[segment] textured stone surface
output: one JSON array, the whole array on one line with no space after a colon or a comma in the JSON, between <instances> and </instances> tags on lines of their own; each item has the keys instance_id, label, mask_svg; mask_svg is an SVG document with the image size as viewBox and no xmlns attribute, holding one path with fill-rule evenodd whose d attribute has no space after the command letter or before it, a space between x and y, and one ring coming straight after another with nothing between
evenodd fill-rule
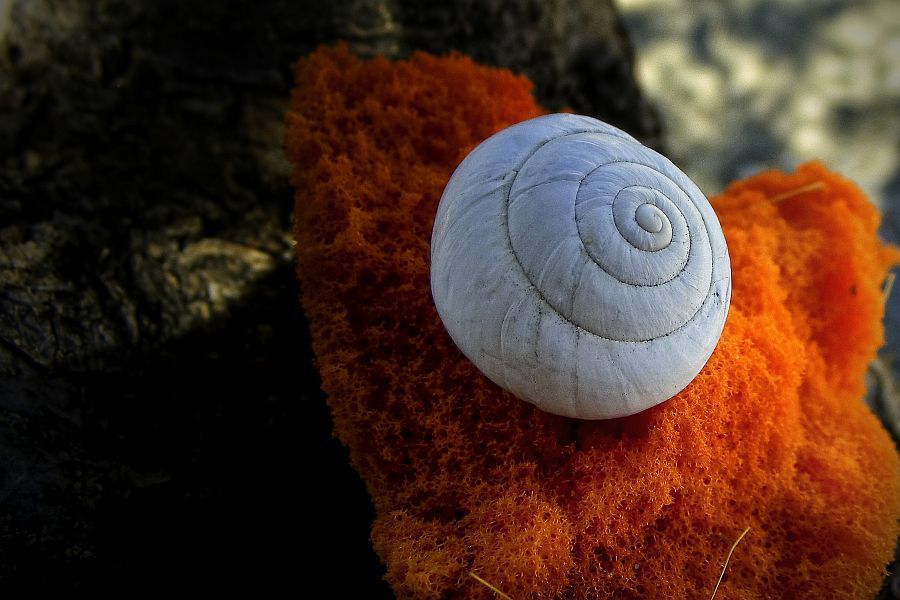
<instances>
[{"instance_id":1,"label":"textured stone surface","mask_svg":"<svg viewBox=\"0 0 900 600\"><path fill-rule=\"evenodd\" d=\"M610 4L584 1L449 3L419 11L416 2L343 0L326 3L115 0L20 0L14 3L0 57L0 451L0 575L4 589L170 582L181 575L209 587L238 583L302 585L310 578L341 581L341 591L375 597L386 593L367 539L371 515L366 493L331 434L297 301L288 231L291 197L280 143L292 61L320 43L346 38L360 54L383 52L396 57L419 47L436 52L457 48L486 62L520 69L536 80L538 97L552 108L565 106L610 120L652 144L659 141L659 125L631 79L630 51Z\"/></svg>"}]
</instances>

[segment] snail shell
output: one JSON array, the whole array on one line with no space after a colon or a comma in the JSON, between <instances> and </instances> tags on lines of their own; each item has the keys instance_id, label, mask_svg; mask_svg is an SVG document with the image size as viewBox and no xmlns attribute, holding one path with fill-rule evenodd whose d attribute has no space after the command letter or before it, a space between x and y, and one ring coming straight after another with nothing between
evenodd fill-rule
<instances>
[{"instance_id":1,"label":"snail shell","mask_svg":"<svg viewBox=\"0 0 900 600\"><path fill-rule=\"evenodd\" d=\"M585 419L615 418L645 410L677 394L700 372L719 340L730 303L731 285L730 262L723 233L713 209L698 188L667 159L620 130L590 117L553 113L502 130L479 145L459 165L444 190L434 224L431 253L431 289L438 313L456 345L487 377L519 397L550 413Z\"/></svg>"}]
</instances>

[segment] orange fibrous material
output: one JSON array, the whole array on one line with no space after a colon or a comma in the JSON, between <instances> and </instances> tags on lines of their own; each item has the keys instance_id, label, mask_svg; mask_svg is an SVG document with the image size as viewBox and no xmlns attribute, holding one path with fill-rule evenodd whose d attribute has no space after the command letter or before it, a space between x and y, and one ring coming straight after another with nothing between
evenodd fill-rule
<instances>
[{"instance_id":1,"label":"orange fibrous material","mask_svg":"<svg viewBox=\"0 0 900 600\"><path fill-rule=\"evenodd\" d=\"M876 241L877 212L853 184L816 163L801 165L793 175L772 171L735 183L712 202L724 229L733 268L733 303L720 343L699 377L673 399L635 416L591 423L550 415L508 394L489 381L457 350L441 325L429 291L429 245L434 213L444 186L456 165L476 144L499 129L542 113L530 94L530 82L507 71L483 67L460 55L438 58L419 53L405 62L361 61L340 47L321 49L298 63L288 122L287 145L296 193L295 230L303 307L309 319L315 355L338 435L365 481L377 511L371 539L387 570L387 578L399 598L493 598L495 593L468 575L474 573L513 598L707 598L719 576L724 556L744 527L753 528L733 555L717 598L871 598L879 587L898 532L900 469L896 447L862 400L864 371L882 340L882 280L899 252Z\"/></svg>"}]
</instances>

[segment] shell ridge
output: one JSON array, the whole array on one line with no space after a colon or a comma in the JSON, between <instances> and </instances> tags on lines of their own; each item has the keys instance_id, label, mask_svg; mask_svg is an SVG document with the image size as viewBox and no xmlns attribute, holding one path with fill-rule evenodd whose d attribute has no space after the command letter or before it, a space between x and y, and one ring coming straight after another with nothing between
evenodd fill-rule
<instances>
[{"instance_id":1,"label":"shell ridge","mask_svg":"<svg viewBox=\"0 0 900 600\"><path fill-rule=\"evenodd\" d=\"M432 242L432 253L435 247L442 245L447 235L453 230L461 227L462 223L467 222L470 213L477 208L480 208L481 200L496 193L503 188L503 184L498 186L487 191L471 201L460 207L454 207L454 213L445 215L440 221L436 221L436 227Z\"/></svg>"},{"instance_id":2,"label":"shell ridge","mask_svg":"<svg viewBox=\"0 0 900 600\"><path fill-rule=\"evenodd\" d=\"M635 184L624 187L617 193L616 197L623 192L636 189L641 190L658 191L643 184ZM654 249L649 250L638 246L632 245L636 250L649 254L651 254L662 251L669 247L672 242L672 238L664 246ZM673 207L684 217L683 213L678 206L678 205L672 202ZM637 215L635 214L633 218L635 224L639 224L637 220ZM624 232L619 229L620 233L624 236ZM658 208L660 206L653 204Z\"/></svg>"},{"instance_id":3,"label":"shell ridge","mask_svg":"<svg viewBox=\"0 0 900 600\"><path fill-rule=\"evenodd\" d=\"M581 226L576 218L576 227L578 231L579 240L587 255L591 257L593 263L605 273L620 283L634 287L649 288L660 287L665 285L678 278L685 270L690 258L690 237L689 242L688 251L677 272L666 280L656 283L644 284L624 281L604 267L601 260L591 252L583 240L584 239L581 232ZM649 252L636 247L636 250L643 252ZM664 248L652 252L656 252L666 249ZM623 232L619 231L620 235Z\"/></svg>"},{"instance_id":4,"label":"shell ridge","mask_svg":"<svg viewBox=\"0 0 900 600\"><path fill-rule=\"evenodd\" d=\"M486 139L455 170L440 201L431 248L433 296L447 305L439 312L456 344L486 375L507 390L543 410L571 417L593 419L627 416L661 403L688 385L710 358L727 317L732 286L727 248L716 213L698 187L670 161L618 129L588 117L561 114L539 117L513 126ZM647 214L664 221L661 230ZM611 167L608 173L596 175L599 169Z\"/></svg>"},{"instance_id":5,"label":"shell ridge","mask_svg":"<svg viewBox=\"0 0 900 600\"><path fill-rule=\"evenodd\" d=\"M527 152L526 156L520 160L517 167L513 169L516 173L520 172L522 168L534 154L546 145L556 140L585 133L592 133L592 130L579 130L566 133L562 135L551 137L538 143L534 148Z\"/></svg>"},{"instance_id":6,"label":"shell ridge","mask_svg":"<svg viewBox=\"0 0 900 600\"><path fill-rule=\"evenodd\" d=\"M575 284L572 290L572 293L569 297L569 309L567 314L573 314L575 311L575 304L584 274L585 269L589 269L591 261L589 260L583 262L577 270L577 277L575 280Z\"/></svg>"},{"instance_id":7,"label":"shell ridge","mask_svg":"<svg viewBox=\"0 0 900 600\"><path fill-rule=\"evenodd\" d=\"M500 337L499 342L501 363L503 367L504 388L509 389L509 382L508 365L506 349L504 342L506 334L508 320L513 311L519 308L526 298L526 295L521 295L507 310L501 323L500 330Z\"/></svg>"},{"instance_id":8,"label":"shell ridge","mask_svg":"<svg viewBox=\"0 0 900 600\"><path fill-rule=\"evenodd\" d=\"M536 188L562 182L580 182L584 178L576 179L566 176L558 176L529 186L517 189L510 197L509 204L511 205L516 203L520 198Z\"/></svg>"},{"instance_id":9,"label":"shell ridge","mask_svg":"<svg viewBox=\"0 0 900 600\"><path fill-rule=\"evenodd\" d=\"M702 311L705 301L700 304L695 312L680 325L668 333L657 335L651 338L636 340L622 340L605 336L590 330L575 322L567 315L561 312L557 306L550 301L529 275L512 243L509 227L509 218L510 196L515 185L515 175L506 193L506 202L501 202L503 212L502 219L506 227L506 233L504 240L522 275L541 300L564 320L573 326L599 338L610 342L629 343L646 343L663 336L671 335L682 329L694 320ZM631 160L611 160L595 167L594 171L598 168L620 163L636 164L654 171L673 183L685 196L691 204L695 204L689 193L678 182L673 180L654 166ZM587 132L579 131L542 141L539 145L532 149L522 160L516 175L521 171L522 166L530 160L538 150L550 142L558 139ZM657 287L635 285L620 280L605 269L592 257L594 264L613 279L624 285L629 285L633 287ZM706 221L702 212L698 209L698 215L706 226ZM690 260L689 256L679 274L683 272ZM706 235L712 253L712 240ZM708 292L712 291L712 283L709 284ZM590 173L581 178L582 182Z\"/></svg>"},{"instance_id":10,"label":"shell ridge","mask_svg":"<svg viewBox=\"0 0 900 600\"><path fill-rule=\"evenodd\" d=\"M557 244L553 251L551 251L543 268L538 276L538 281L537 285L542 286L548 269L553 263L553 259L560 250L566 246L569 241L569 238L562 238Z\"/></svg>"},{"instance_id":11,"label":"shell ridge","mask_svg":"<svg viewBox=\"0 0 900 600\"><path fill-rule=\"evenodd\" d=\"M576 418L583 418L586 413L582 400L580 389L579 366L580 362L576 360L574 366L570 371L572 373L573 387L572 386L573 393L569 394L572 413ZM575 346L573 355L577 357L579 354L581 339L581 331L578 327L574 327L574 338Z\"/></svg>"},{"instance_id":12,"label":"shell ridge","mask_svg":"<svg viewBox=\"0 0 900 600\"><path fill-rule=\"evenodd\" d=\"M599 169L614 164L631 164L649 169L662 176L673 184L684 196L684 200L694 206L699 217L703 216L690 194L665 174L661 172L653 166L631 160L614 160L599 165L591 172L585 175L582 180L586 179ZM655 287L664 285L676 278L683 272L690 259L690 250L694 241L688 236L688 248L684 258L678 270L669 279L653 284L630 283L639 287ZM585 245L585 250L595 263L616 280L625 282L602 266L602 260L597 256ZM686 224L690 222L679 204L664 195ZM576 196L576 214L585 214L578 207L586 202ZM576 223L579 233L579 238L584 239L580 223L581 219L576 219ZM639 187L635 184L621 188L617 194L623 190L633 187ZM651 252L658 252L670 247L671 243L665 247ZM643 252L650 252L639 248L634 249ZM703 219L704 228L708 223ZM712 243L709 247L712 251ZM611 204L615 203L613 198Z\"/></svg>"},{"instance_id":13,"label":"shell ridge","mask_svg":"<svg viewBox=\"0 0 900 600\"><path fill-rule=\"evenodd\" d=\"M700 313L707 301L701 302L701 307L687 320L681 325L669 332L649 339L633 340L622 340L606 337L583 327L562 313L547 299L543 293L530 278L524 268L515 250L509 242L508 247L521 273L529 285L529 289L533 290L541 301L550 309L557 313L561 319L584 332L606 341L627 344L641 344L651 342L656 339L669 336L679 331L692 322ZM509 234L505 238L509 241ZM624 282L623 285L631 285ZM712 284L708 289L712 290Z\"/></svg>"}]
</instances>

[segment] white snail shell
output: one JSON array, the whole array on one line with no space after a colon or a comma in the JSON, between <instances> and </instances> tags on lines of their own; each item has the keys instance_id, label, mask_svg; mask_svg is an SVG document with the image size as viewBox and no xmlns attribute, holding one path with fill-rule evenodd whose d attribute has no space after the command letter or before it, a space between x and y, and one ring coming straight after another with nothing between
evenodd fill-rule
<instances>
[{"instance_id":1,"label":"white snail shell","mask_svg":"<svg viewBox=\"0 0 900 600\"><path fill-rule=\"evenodd\" d=\"M444 190L436 216L431 247L431 289L438 313L456 345L487 377L519 397L550 413L585 419L606 419L634 414L673 397L698 375L718 342L730 304L731 286L730 262L723 233L713 209L698 188L667 159L616 128L590 117L555 113L526 121L501 131L480 144L459 165Z\"/></svg>"}]
</instances>

